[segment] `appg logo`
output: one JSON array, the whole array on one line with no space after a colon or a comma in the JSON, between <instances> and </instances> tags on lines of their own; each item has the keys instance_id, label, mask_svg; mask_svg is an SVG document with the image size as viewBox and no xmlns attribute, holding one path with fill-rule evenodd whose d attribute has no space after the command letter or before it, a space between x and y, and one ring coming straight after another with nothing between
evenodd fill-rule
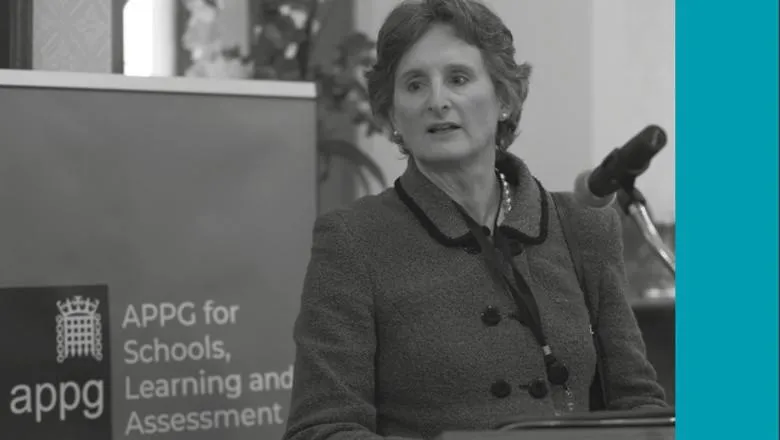
<instances>
[{"instance_id":1,"label":"appg logo","mask_svg":"<svg viewBox=\"0 0 780 440\"><path fill-rule=\"evenodd\" d=\"M49 286L39 287L0 288L0 352L8 355L0 359L0 390L3 407L0 411L0 424L3 428L3 434L13 438L101 440L111 439L110 382L110 365L108 293L107 286Z\"/></svg>"},{"instance_id":2,"label":"appg logo","mask_svg":"<svg viewBox=\"0 0 780 440\"><path fill-rule=\"evenodd\" d=\"M97 312L100 300L86 299L80 296L76 296L72 299L56 302L60 312L56 317L57 363L63 363L68 357L79 357L90 355L97 361L102 361L102 353L101 314Z\"/></svg>"}]
</instances>

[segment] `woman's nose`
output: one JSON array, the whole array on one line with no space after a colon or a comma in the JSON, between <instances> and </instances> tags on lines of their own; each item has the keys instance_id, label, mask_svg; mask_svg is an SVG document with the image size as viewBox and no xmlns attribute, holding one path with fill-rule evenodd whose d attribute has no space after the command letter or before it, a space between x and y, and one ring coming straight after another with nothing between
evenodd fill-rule
<instances>
[{"instance_id":1,"label":"woman's nose","mask_svg":"<svg viewBox=\"0 0 780 440\"><path fill-rule=\"evenodd\" d=\"M439 84L433 84L430 89L430 93L428 101L428 110L438 114L445 112L450 109L451 106L449 98L449 94L446 86Z\"/></svg>"}]
</instances>

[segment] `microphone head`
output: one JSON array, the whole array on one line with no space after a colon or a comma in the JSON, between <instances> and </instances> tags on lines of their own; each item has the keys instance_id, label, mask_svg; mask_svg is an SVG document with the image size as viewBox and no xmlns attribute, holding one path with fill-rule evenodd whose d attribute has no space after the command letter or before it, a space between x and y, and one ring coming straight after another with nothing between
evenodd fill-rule
<instances>
[{"instance_id":1,"label":"microphone head","mask_svg":"<svg viewBox=\"0 0 780 440\"><path fill-rule=\"evenodd\" d=\"M596 196L589 190L588 180L590 175L590 171L584 171L575 178L573 193L575 200L582 205L597 209L604 208L612 204L615 199L615 194L612 193L607 196L601 197Z\"/></svg>"},{"instance_id":2,"label":"microphone head","mask_svg":"<svg viewBox=\"0 0 780 440\"><path fill-rule=\"evenodd\" d=\"M667 141L667 136L665 131L659 126L653 124L646 127L639 133L649 145L657 151L661 149L666 145Z\"/></svg>"},{"instance_id":3,"label":"microphone head","mask_svg":"<svg viewBox=\"0 0 780 440\"><path fill-rule=\"evenodd\" d=\"M660 152L665 146L667 142L667 137L665 131L660 127L656 125L649 125L636 135L624 145L620 152L621 161L626 170L636 172L643 172L649 165L654 156Z\"/></svg>"}]
</instances>

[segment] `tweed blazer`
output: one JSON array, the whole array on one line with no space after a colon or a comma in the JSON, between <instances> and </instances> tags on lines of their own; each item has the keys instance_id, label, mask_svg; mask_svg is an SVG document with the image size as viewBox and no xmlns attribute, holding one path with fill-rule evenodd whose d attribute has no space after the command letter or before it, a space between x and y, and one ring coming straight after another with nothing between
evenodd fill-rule
<instances>
[{"instance_id":1,"label":"tweed blazer","mask_svg":"<svg viewBox=\"0 0 780 440\"><path fill-rule=\"evenodd\" d=\"M563 411L569 401L576 411L588 411L589 389L596 367L596 357L585 302L551 197L519 158L504 152L496 162L512 187L512 207L500 228L511 244L514 264L530 286L537 301L546 337L556 356L569 368L568 391L547 381L542 350L530 330L514 313L517 307L507 292L491 278L478 244L452 200L421 173L412 160L394 188L360 199L351 206L320 216L314 224L312 252L294 330L296 349L294 382L285 440L412 438L432 438L444 431L488 429L503 419L519 416L547 417ZM596 304L601 336L609 409L665 406L664 393L646 356L644 344L632 311L624 295L626 288L619 217L615 209L578 209L571 218L582 248L590 290L598 293Z\"/></svg>"}]
</instances>

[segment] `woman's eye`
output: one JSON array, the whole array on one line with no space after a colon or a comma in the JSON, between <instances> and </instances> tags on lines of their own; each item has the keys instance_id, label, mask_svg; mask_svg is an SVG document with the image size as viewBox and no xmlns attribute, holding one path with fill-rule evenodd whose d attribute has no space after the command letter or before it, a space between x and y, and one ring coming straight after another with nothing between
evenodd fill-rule
<instances>
[{"instance_id":1,"label":"woman's eye","mask_svg":"<svg viewBox=\"0 0 780 440\"><path fill-rule=\"evenodd\" d=\"M452 82L457 85L463 85L467 83L468 82L468 78L466 76L462 75L456 75L452 77Z\"/></svg>"},{"instance_id":2,"label":"woman's eye","mask_svg":"<svg viewBox=\"0 0 780 440\"><path fill-rule=\"evenodd\" d=\"M407 90L411 92L413 92L419 90L421 87L421 85L419 81L413 81L407 84Z\"/></svg>"}]
</instances>

